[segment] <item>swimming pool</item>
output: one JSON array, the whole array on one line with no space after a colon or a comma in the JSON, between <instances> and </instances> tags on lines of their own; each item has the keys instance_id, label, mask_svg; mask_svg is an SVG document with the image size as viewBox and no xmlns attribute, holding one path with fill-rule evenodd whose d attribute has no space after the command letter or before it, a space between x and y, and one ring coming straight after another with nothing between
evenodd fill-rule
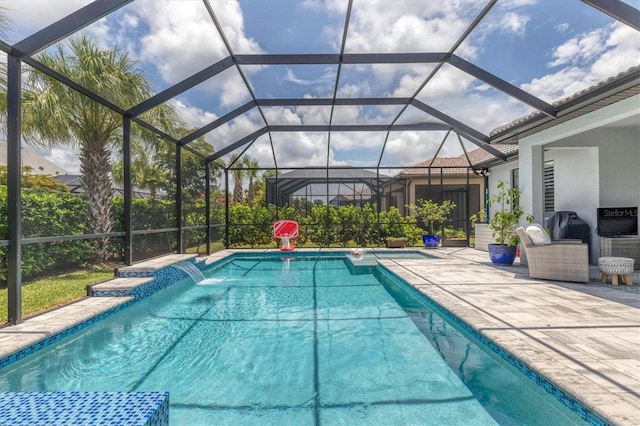
<instances>
[{"instance_id":1,"label":"swimming pool","mask_svg":"<svg viewBox=\"0 0 640 426\"><path fill-rule=\"evenodd\" d=\"M580 424L582 420L525 378L520 378L496 357L475 344L393 280L379 280L372 274L351 275L343 258L306 256L291 259L238 257L206 272L207 279L199 285L187 279L126 309L50 347L0 370L0 391L92 390L171 391L171 422L177 424L505 424Z\"/></svg>"}]
</instances>

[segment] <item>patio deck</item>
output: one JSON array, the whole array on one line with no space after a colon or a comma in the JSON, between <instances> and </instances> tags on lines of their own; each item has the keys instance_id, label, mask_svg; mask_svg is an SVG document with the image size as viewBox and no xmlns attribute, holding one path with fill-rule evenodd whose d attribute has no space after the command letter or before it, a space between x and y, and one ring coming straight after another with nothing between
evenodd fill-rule
<instances>
[{"instance_id":1,"label":"patio deck","mask_svg":"<svg viewBox=\"0 0 640 426\"><path fill-rule=\"evenodd\" d=\"M428 252L438 259L395 259L381 260L382 264L475 329L610 423L616 425L640 425L640 293L638 289L638 270L634 276L634 287L604 285L599 282L597 269L591 273L594 282L587 284L565 283L529 279L525 266L496 267L490 263L487 253L468 248L442 248ZM42 336L53 331L46 328L52 325L44 315L28 319L18 326L0 328L0 343L11 352L34 342L24 337L32 333ZM58 321L68 318L71 326L76 320L72 312L86 310L89 305L95 305L98 311L107 310L105 298L90 298L57 310L55 329L60 328ZM217 259L231 250L212 255ZM145 267L144 263L135 266Z\"/></svg>"}]
</instances>

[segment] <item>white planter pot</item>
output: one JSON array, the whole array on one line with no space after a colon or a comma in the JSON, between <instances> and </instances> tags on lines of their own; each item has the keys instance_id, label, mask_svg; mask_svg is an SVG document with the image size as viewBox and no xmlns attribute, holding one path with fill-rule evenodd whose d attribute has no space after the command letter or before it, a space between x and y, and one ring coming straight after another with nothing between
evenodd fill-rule
<instances>
[{"instance_id":1,"label":"white planter pot","mask_svg":"<svg viewBox=\"0 0 640 426\"><path fill-rule=\"evenodd\" d=\"M488 251L488 244L497 244L492 235L492 231L487 224L481 223L475 223L475 248L484 251Z\"/></svg>"}]
</instances>

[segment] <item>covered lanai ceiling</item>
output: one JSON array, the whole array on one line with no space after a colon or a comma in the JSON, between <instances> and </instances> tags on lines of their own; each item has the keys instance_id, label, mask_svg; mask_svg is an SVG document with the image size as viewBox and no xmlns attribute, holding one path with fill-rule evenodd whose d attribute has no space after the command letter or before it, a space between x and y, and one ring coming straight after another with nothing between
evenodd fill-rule
<instances>
[{"instance_id":1,"label":"covered lanai ceiling","mask_svg":"<svg viewBox=\"0 0 640 426\"><path fill-rule=\"evenodd\" d=\"M494 0L490 1L396 0L112 0L51 2L36 0L4 0L2 5L15 28L0 41L1 50L83 92L100 103L145 126L145 113L166 102L173 106L193 130L188 136L160 134L210 160L227 159L232 154L245 154L265 168L329 167L348 166L374 168L403 167L438 156L454 156L479 147L500 160L507 157L490 143L507 140L502 129L513 139L518 127L514 120L527 126L557 120L583 106L637 86L640 75L639 0ZM36 55L66 42L69 36L83 32L105 48L118 47L139 63L154 85L156 95L137 105L117 105L43 66ZM215 149L214 155L196 150L191 143L201 136ZM582 91L581 103L562 101Z\"/></svg>"}]
</instances>

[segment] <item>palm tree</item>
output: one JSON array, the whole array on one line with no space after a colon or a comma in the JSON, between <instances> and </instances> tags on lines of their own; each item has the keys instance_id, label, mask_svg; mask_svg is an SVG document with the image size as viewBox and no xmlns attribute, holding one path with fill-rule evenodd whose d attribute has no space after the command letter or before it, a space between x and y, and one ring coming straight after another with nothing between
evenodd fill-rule
<instances>
[{"instance_id":1,"label":"palm tree","mask_svg":"<svg viewBox=\"0 0 640 426\"><path fill-rule=\"evenodd\" d=\"M54 79L37 71L27 73L27 89L24 94L23 105L23 123L27 140L33 143L45 143L51 146L71 144L79 146L80 156L81 183L89 202L89 214L86 231L91 234L106 234L112 231L111 203L112 187L110 174L111 154L122 134L122 117L116 113ZM128 56L117 48L110 50L101 49L87 37L72 37L67 45L61 45L51 54L43 53L37 58L45 65L119 106L126 109L152 96L151 84L146 76ZM171 108L163 105L145 114L145 121L170 133L173 126L180 126L181 122ZM109 238L101 237L93 240L96 261L103 263L107 260ZM151 132L141 133L140 138L152 138ZM140 131L139 126L132 126L132 131Z\"/></svg>"},{"instance_id":2,"label":"palm tree","mask_svg":"<svg viewBox=\"0 0 640 426\"><path fill-rule=\"evenodd\" d=\"M245 178L246 171L240 168L238 168L244 164L244 159L241 158L239 159L237 154L233 154L230 159L230 164L234 164L236 168L232 171L233 175L234 183L233 195L232 199L233 203L242 203L244 198L243 187L243 182Z\"/></svg>"},{"instance_id":3,"label":"palm tree","mask_svg":"<svg viewBox=\"0 0 640 426\"><path fill-rule=\"evenodd\" d=\"M255 188L254 183L258 173L257 169L259 166L258 162L245 157L244 164L247 167L246 174L248 178L248 182L247 201L249 204L253 204L255 197Z\"/></svg>"},{"instance_id":4,"label":"palm tree","mask_svg":"<svg viewBox=\"0 0 640 426\"><path fill-rule=\"evenodd\" d=\"M0 112L5 113L7 105L6 99L7 77L6 63L3 59L0 63ZM12 24L8 19L4 11L5 9L0 5L0 38L3 38L13 29ZM0 126L4 123L0 123Z\"/></svg>"},{"instance_id":5,"label":"palm tree","mask_svg":"<svg viewBox=\"0 0 640 426\"><path fill-rule=\"evenodd\" d=\"M157 198L158 189L163 188L165 183L170 180L169 173L166 168L161 165L155 160L154 151L149 149L145 144L137 144L132 144L131 155L131 185L143 189L148 189L150 197L153 199ZM121 185L124 183L124 161L120 160L112 164L112 177L115 182Z\"/></svg>"}]
</instances>

